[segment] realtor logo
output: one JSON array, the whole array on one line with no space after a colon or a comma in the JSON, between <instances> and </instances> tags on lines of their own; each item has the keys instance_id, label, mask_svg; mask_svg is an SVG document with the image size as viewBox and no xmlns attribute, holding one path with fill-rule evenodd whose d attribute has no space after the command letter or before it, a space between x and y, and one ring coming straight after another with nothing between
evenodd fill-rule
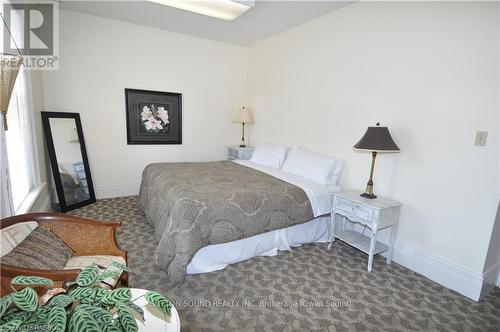
<instances>
[{"instance_id":1,"label":"realtor logo","mask_svg":"<svg viewBox=\"0 0 500 332\"><path fill-rule=\"evenodd\" d=\"M37 69L50 70L57 69L57 44L58 34L57 9L54 3L38 3L12 2L3 4L3 16L5 24L3 34L3 48L4 52L14 54L19 54L19 51L23 56L23 63L26 69Z\"/></svg>"}]
</instances>

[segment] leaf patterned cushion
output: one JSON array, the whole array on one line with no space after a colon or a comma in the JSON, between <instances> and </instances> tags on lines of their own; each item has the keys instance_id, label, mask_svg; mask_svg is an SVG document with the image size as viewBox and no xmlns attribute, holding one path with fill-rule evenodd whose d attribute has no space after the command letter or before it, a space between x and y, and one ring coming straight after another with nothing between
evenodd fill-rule
<instances>
[{"instance_id":1,"label":"leaf patterned cushion","mask_svg":"<svg viewBox=\"0 0 500 332\"><path fill-rule=\"evenodd\" d=\"M17 246L9 253L2 257L2 264L33 269L48 270L62 270L74 253L70 247L69 247L51 231L39 226L35 229Z\"/></svg>"}]
</instances>

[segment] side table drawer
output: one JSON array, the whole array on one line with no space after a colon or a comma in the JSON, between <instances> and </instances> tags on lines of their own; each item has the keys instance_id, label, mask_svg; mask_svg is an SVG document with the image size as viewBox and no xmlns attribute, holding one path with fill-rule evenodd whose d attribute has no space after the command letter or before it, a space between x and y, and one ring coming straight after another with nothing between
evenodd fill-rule
<instances>
[{"instance_id":1,"label":"side table drawer","mask_svg":"<svg viewBox=\"0 0 500 332\"><path fill-rule=\"evenodd\" d=\"M337 197L336 208L354 216L364 220L370 220L371 218L371 210L363 206L354 204L353 202L347 201Z\"/></svg>"}]
</instances>

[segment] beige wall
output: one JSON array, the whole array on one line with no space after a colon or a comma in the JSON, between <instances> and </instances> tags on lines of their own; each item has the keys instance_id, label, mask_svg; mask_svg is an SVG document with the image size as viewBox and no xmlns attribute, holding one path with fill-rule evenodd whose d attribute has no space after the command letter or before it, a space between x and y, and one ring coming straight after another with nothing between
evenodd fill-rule
<instances>
[{"instance_id":1,"label":"beige wall","mask_svg":"<svg viewBox=\"0 0 500 332\"><path fill-rule=\"evenodd\" d=\"M48 110L80 113L89 160L97 196L106 197L137 194L143 168L149 163L163 161L191 161L216 160L226 158L226 145L239 142L239 127L231 121L233 113L245 100L247 53L246 48L138 25L66 11L60 11L60 66L58 71L44 72L45 105ZM126 145L125 88L178 92L183 93L183 145Z\"/></svg>"},{"instance_id":2,"label":"beige wall","mask_svg":"<svg viewBox=\"0 0 500 332\"><path fill-rule=\"evenodd\" d=\"M435 3L362 2L353 4L252 46L245 48L136 25L61 10L60 49L60 71L43 73L46 110L80 112L97 196L106 197L137 193L143 166L154 161L190 161L224 159L227 145L238 142L240 128L231 122L232 112L246 101L253 110L256 122L249 128L251 144L266 142L304 145L314 150L346 158L346 168L340 184L345 188L365 188L371 155L352 151L352 147L368 127L379 121L388 126L403 153L378 156L374 186L377 194L389 196L403 203L397 239L396 261L474 299L480 287L499 196L499 42L499 7L497 3ZM126 146L124 87L183 93L184 142L183 146ZM489 131L486 147L472 146L476 129Z\"/></svg>"},{"instance_id":3,"label":"beige wall","mask_svg":"<svg viewBox=\"0 0 500 332\"><path fill-rule=\"evenodd\" d=\"M359 2L254 45L249 52L249 106L254 109L255 121L251 134L253 143L270 142L301 145L346 159L346 168L340 184L345 188L364 189L370 165L370 154L356 152L351 148L362 136L367 127L379 121L388 127L402 152L398 154L379 155L375 173L375 192L401 201L403 205L397 238L399 245L399 261L453 288L457 280L444 280L440 274L460 273L464 280L479 286L499 198L499 26L498 3L449 3ZM487 146L479 148L473 145L476 129L489 131ZM447 267L442 271L432 267L436 264ZM424 257L420 263L415 263L418 257Z\"/></svg>"}]
</instances>

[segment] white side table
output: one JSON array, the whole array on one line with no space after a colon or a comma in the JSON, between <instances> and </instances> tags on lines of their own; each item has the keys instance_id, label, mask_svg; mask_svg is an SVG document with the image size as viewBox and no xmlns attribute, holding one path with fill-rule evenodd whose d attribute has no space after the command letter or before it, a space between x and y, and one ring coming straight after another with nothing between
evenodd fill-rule
<instances>
[{"instance_id":1,"label":"white side table","mask_svg":"<svg viewBox=\"0 0 500 332\"><path fill-rule=\"evenodd\" d=\"M389 199L380 197L373 199L368 199L360 196L361 191L353 190L338 192L333 194L333 201L331 214L332 224L334 227L334 236L328 247L330 248L335 238L339 239L369 255L367 269L370 273L372 269L373 255L387 251L386 264L391 263L395 238L396 228L400 205L399 203ZM388 246L376 241L378 231L389 227L391 228L389 245ZM369 237L354 231L354 224L359 224L369 229ZM341 227L338 225L336 216L341 216Z\"/></svg>"},{"instance_id":2,"label":"white side table","mask_svg":"<svg viewBox=\"0 0 500 332\"><path fill-rule=\"evenodd\" d=\"M249 160L252 156L254 148L249 146L245 147L233 146L229 146L228 149L228 159L231 160Z\"/></svg>"},{"instance_id":3,"label":"white side table","mask_svg":"<svg viewBox=\"0 0 500 332\"><path fill-rule=\"evenodd\" d=\"M133 288L131 290L132 296L132 300L141 297L133 302L144 310L144 322L136 312L134 315L140 331L149 332L159 331L174 332L180 332L180 320L176 308L172 305L170 316L167 316L153 306L149 304L145 298L140 296L144 295L148 290Z\"/></svg>"}]
</instances>

